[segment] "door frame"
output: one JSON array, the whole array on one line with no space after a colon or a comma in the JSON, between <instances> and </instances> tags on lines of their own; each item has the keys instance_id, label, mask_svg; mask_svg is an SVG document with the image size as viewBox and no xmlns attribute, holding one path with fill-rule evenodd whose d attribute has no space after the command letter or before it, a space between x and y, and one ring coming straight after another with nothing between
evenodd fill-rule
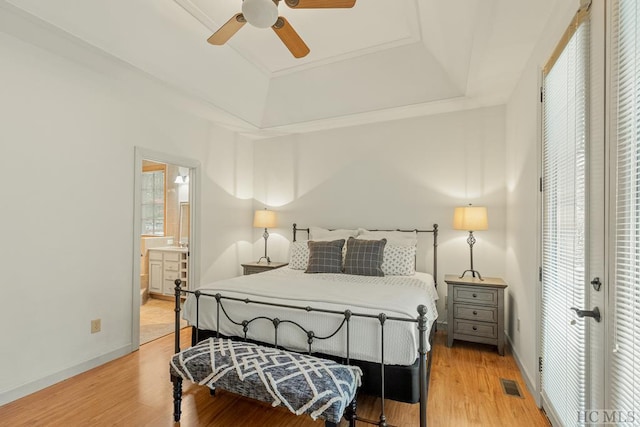
<instances>
[{"instance_id":1,"label":"door frame","mask_svg":"<svg viewBox=\"0 0 640 427\"><path fill-rule=\"evenodd\" d=\"M170 164L189 169L190 234L189 238L188 285L191 290L195 283L199 283L200 245L199 237L200 221L198 205L200 200L201 165L199 161L141 147L134 146L134 201L133 224L133 258L132 297L131 352L138 350L140 345L140 253L142 186L142 170L143 160L149 160L162 163Z\"/></svg>"},{"instance_id":2,"label":"door frame","mask_svg":"<svg viewBox=\"0 0 640 427\"><path fill-rule=\"evenodd\" d=\"M580 3L590 4L590 29L591 35L589 73L588 132L585 194L587 206L586 221L585 274L586 298L587 310L598 305L602 318L600 325L587 318L582 320L589 322L586 335L587 359L587 375L590 379L586 410L597 411L607 406L605 394L607 377L608 357L606 350L608 323L609 274L610 250L608 243L610 232L610 163L608 121L609 107L608 38L608 21L610 2L598 2L584 0ZM536 310L537 328L536 353L539 361L542 356L542 277L540 272L537 282L537 295ZM537 389L534 398L539 407L544 408L547 415L553 425L560 425L559 418L553 411L553 407L547 404L542 391L542 368L536 370ZM537 224L537 265L542 269L543 227L543 202L542 183L537 198L538 207ZM542 94L537 108L538 172L541 181L543 174L543 131L542 124L543 106ZM601 290L597 293L589 283L594 276L601 277L603 284ZM544 85L544 73L541 67L538 73L538 83L541 91ZM602 228L594 234L594 226L597 221ZM601 181L593 185L594 172ZM594 205L594 199L599 202L599 212ZM603 256L597 263L594 254ZM592 388L597 381L599 389ZM596 341L599 345L593 346Z\"/></svg>"}]
</instances>

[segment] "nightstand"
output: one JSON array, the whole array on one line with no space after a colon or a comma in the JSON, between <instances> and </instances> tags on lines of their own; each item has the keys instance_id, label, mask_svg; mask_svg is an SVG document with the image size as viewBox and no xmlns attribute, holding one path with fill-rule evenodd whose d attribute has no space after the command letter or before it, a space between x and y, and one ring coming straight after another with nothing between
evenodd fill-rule
<instances>
[{"instance_id":1,"label":"nightstand","mask_svg":"<svg viewBox=\"0 0 640 427\"><path fill-rule=\"evenodd\" d=\"M259 273L266 271L268 271L286 266L289 263L282 262L260 263L254 262L249 263L244 263L240 265L243 267L243 275L247 275Z\"/></svg>"},{"instance_id":2,"label":"nightstand","mask_svg":"<svg viewBox=\"0 0 640 427\"><path fill-rule=\"evenodd\" d=\"M447 346L451 348L454 339L496 345L500 355L504 355L504 289L508 286L502 278L486 277L482 281L478 278L470 277L461 278L457 275L445 275L445 281L448 286L448 302L447 311L448 333Z\"/></svg>"}]
</instances>

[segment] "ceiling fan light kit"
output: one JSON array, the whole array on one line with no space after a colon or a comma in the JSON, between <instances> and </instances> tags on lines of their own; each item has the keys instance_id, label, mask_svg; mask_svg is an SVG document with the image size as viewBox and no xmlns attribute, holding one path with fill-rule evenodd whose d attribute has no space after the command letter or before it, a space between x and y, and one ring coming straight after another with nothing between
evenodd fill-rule
<instances>
[{"instance_id":1,"label":"ceiling fan light kit","mask_svg":"<svg viewBox=\"0 0 640 427\"><path fill-rule=\"evenodd\" d=\"M278 9L276 4L271 0L244 0L242 4L242 14L248 23L258 28L267 28L272 26L275 24L278 17Z\"/></svg>"},{"instance_id":2,"label":"ceiling fan light kit","mask_svg":"<svg viewBox=\"0 0 640 427\"><path fill-rule=\"evenodd\" d=\"M223 45L247 22L258 28L264 28L271 27L294 57L299 58L306 56L310 51L308 47L286 19L278 15L278 5L281 0L243 0L242 12L235 15L230 19L212 35L206 40L212 45ZM352 8L355 4L356 0L284 0L290 8Z\"/></svg>"}]
</instances>

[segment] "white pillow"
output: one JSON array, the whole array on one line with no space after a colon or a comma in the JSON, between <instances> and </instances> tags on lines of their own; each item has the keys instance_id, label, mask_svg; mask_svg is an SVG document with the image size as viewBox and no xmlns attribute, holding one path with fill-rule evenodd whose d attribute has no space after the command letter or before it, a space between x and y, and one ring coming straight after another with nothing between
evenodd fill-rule
<instances>
[{"instance_id":1,"label":"white pillow","mask_svg":"<svg viewBox=\"0 0 640 427\"><path fill-rule=\"evenodd\" d=\"M404 246L417 246L418 240L416 231L405 232L403 231L369 231L365 229L358 229L358 239L375 240L379 240L383 238L387 238L387 245Z\"/></svg>"},{"instance_id":2,"label":"white pillow","mask_svg":"<svg viewBox=\"0 0 640 427\"><path fill-rule=\"evenodd\" d=\"M309 250L307 240L303 241L298 241L290 243L290 252L289 263L288 267L292 269L299 270L306 270L308 264L309 256L310 251Z\"/></svg>"},{"instance_id":3,"label":"white pillow","mask_svg":"<svg viewBox=\"0 0 640 427\"><path fill-rule=\"evenodd\" d=\"M358 234L358 230L340 229L334 230L330 230L318 227L310 227L309 240L318 241L330 241L342 239L346 241L351 237L356 237Z\"/></svg>"},{"instance_id":4,"label":"white pillow","mask_svg":"<svg viewBox=\"0 0 640 427\"><path fill-rule=\"evenodd\" d=\"M392 275L415 275L416 246L405 246L391 245L387 244L384 248L383 260L381 268L385 276Z\"/></svg>"}]
</instances>

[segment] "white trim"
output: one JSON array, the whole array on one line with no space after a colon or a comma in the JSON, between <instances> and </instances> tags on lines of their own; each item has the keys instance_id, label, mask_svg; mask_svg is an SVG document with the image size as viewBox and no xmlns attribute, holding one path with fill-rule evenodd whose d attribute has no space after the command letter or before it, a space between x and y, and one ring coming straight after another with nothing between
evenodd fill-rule
<instances>
[{"instance_id":1,"label":"white trim","mask_svg":"<svg viewBox=\"0 0 640 427\"><path fill-rule=\"evenodd\" d=\"M537 263L538 269L535 280L537 292L535 312L536 336L535 346L536 362L536 367L539 367L539 361L542 356L542 348L541 344L542 336L542 283L539 272L542 267L542 224L543 202L543 192L538 189L537 194L537 208L536 231L537 239L535 239ZM542 121L543 107L543 103L540 98L537 108L537 150L538 173L539 181L543 176L543 125ZM541 408L543 402L541 397L542 387L542 378L540 369L536 369L535 376L536 392L533 397ZM538 68L538 86L542 92L544 78L542 66Z\"/></svg>"},{"instance_id":2,"label":"white trim","mask_svg":"<svg viewBox=\"0 0 640 427\"><path fill-rule=\"evenodd\" d=\"M194 284L199 282L200 250L199 234L200 224L200 217L198 213L198 204L200 200L200 193L201 165L199 161L160 152L136 146L134 150L134 202L133 225L133 252L134 256L133 263L132 290L132 322L131 326L132 336L130 352L138 350L140 345L140 259L141 213L141 195L142 165L144 159L189 168L190 181L189 196L191 223L189 242L189 277L188 284L190 288L194 289Z\"/></svg>"},{"instance_id":3,"label":"white trim","mask_svg":"<svg viewBox=\"0 0 640 427\"><path fill-rule=\"evenodd\" d=\"M603 289L605 302L603 306L606 314L607 324L605 329L604 356L604 408L612 408L610 390L612 389L611 368L613 357L611 353L615 345L615 264L616 242L615 237L616 221L616 207L615 203L617 168L617 144L612 142L613 123L612 102L613 85L612 72L613 67L612 60L612 53L613 39L612 30L613 2L607 1L605 7L605 98L605 127L604 131L605 157L605 267Z\"/></svg>"},{"instance_id":4,"label":"white trim","mask_svg":"<svg viewBox=\"0 0 640 427\"><path fill-rule=\"evenodd\" d=\"M506 341L510 349L516 363L519 369L526 386L529 391L534 399L536 404L540 409L541 405L541 401L540 394L538 390L534 385L538 378L537 374L533 379L526 369L524 364L523 364L519 355L515 349L515 347L511 338L506 332L504 332L506 339Z\"/></svg>"},{"instance_id":5,"label":"white trim","mask_svg":"<svg viewBox=\"0 0 640 427\"><path fill-rule=\"evenodd\" d=\"M55 373L23 385L8 391L0 393L0 406L16 400L79 374L85 372L130 353L130 345L126 345L110 352Z\"/></svg>"},{"instance_id":6,"label":"white trim","mask_svg":"<svg viewBox=\"0 0 640 427\"><path fill-rule=\"evenodd\" d=\"M547 397L544 393L541 393L541 403L543 403L543 409L549 421L553 427L562 426L559 420L560 419L558 415L553 408L549 401Z\"/></svg>"}]
</instances>

